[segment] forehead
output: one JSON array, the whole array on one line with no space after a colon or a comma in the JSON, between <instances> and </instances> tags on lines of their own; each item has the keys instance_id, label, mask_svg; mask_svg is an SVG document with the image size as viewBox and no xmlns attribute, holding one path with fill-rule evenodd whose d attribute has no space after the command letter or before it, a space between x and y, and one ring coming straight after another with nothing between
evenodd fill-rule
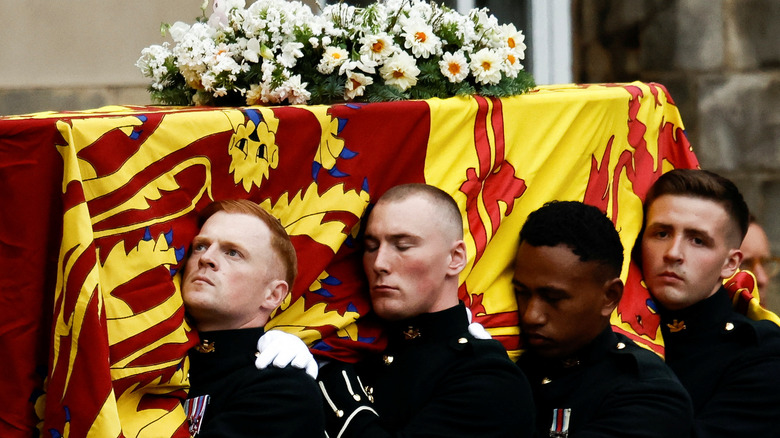
<instances>
[{"instance_id":1,"label":"forehead","mask_svg":"<svg viewBox=\"0 0 780 438\"><path fill-rule=\"evenodd\" d=\"M254 246L261 248L266 248L270 243L270 231L265 223L257 217L248 214L240 213L228 213L223 211L219 211L207 219L201 228L198 236L201 237L219 241L227 241L235 243L239 243L250 248Z\"/></svg>"},{"instance_id":2,"label":"forehead","mask_svg":"<svg viewBox=\"0 0 780 438\"><path fill-rule=\"evenodd\" d=\"M690 196L672 195L664 195L657 198L648 208L646 221L648 226L654 226L661 225L702 231L717 235L725 235L733 224L725 208L720 204L712 200Z\"/></svg>"},{"instance_id":3,"label":"forehead","mask_svg":"<svg viewBox=\"0 0 780 438\"><path fill-rule=\"evenodd\" d=\"M601 265L593 261L582 261L568 246L561 244L554 247L546 246L535 247L523 241L518 250L515 271L514 280L530 288L546 288L563 290L569 292L573 295L578 295L591 288L587 286L601 286L603 283L601 275Z\"/></svg>"},{"instance_id":4,"label":"forehead","mask_svg":"<svg viewBox=\"0 0 780 438\"><path fill-rule=\"evenodd\" d=\"M389 201L381 201L376 204L370 213L367 228L367 233L372 235L383 234L405 234L423 236L431 234L440 234L435 232L438 228L437 224L440 218L432 204L427 198L413 195L404 199Z\"/></svg>"}]
</instances>

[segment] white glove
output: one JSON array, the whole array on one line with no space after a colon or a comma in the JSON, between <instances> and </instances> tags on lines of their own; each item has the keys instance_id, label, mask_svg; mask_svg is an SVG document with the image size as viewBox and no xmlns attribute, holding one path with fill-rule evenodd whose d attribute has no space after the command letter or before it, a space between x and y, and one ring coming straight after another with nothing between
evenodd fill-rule
<instances>
[{"instance_id":1,"label":"white glove","mask_svg":"<svg viewBox=\"0 0 780 438\"><path fill-rule=\"evenodd\" d=\"M472 311L467 307L465 307L469 324L468 329L469 333L477 339L492 339L492 337L485 329L480 323L472 322Z\"/></svg>"},{"instance_id":2,"label":"white glove","mask_svg":"<svg viewBox=\"0 0 780 438\"><path fill-rule=\"evenodd\" d=\"M307 374L316 379L318 372L318 366L316 361L306 345L301 339L294 335L278 330L269 330L257 341L257 349L259 353L255 361L255 366L259 369L263 369L267 367L272 363L274 367L283 368L289 365L300 369L304 369Z\"/></svg>"}]
</instances>

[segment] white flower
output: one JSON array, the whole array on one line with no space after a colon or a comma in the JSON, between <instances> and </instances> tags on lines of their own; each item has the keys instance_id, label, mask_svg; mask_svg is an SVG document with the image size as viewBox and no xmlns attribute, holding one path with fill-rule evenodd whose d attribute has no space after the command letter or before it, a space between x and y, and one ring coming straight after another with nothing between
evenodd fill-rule
<instances>
[{"instance_id":1,"label":"white flower","mask_svg":"<svg viewBox=\"0 0 780 438\"><path fill-rule=\"evenodd\" d=\"M340 66L339 75L344 75L357 69L369 74L375 74L375 67L379 64L371 59L369 55L365 54L360 56L357 60L349 60Z\"/></svg>"},{"instance_id":2,"label":"white flower","mask_svg":"<svg viewBox=\"0 0 780 438\"><path fill-rule=\"evenodd\" d=\"M380 73L386 84L394 86L403 91L417 84L417 76L421 73L417 67L414 58L405 52L400 52L389 58L385 64L380 68Z\"/></svg>"},{"instance_id":3,"label":"white flower","mask_svg":"<svg viewBox=\"0 0 780 438\"><path fill-rule=\"evenodd\" d=\"M300 74L291 77L280 86L278 91L280 96L280 100L284 100L287 99L290 104L306 104L311 97L310 92L306 90L307 83L302 83Z\"/></svg>"},{"instance_id":4,"label":"white flower","mask_svg":"<svg viewBox=\"0 0 780 438\"><path fill-rule=\"evenodd\" d=\"M287 42L282 47L282 52L279 58L279 62L284 66L288 68L291 68L295 66L297 62L297 58L303 57L303 54L301 50L304 46L302 43L294 42Z\"/></svg>"},{"instance_id":5,"label":"white flower","mask_svg":"<svg viewBox=\"0 0 780 438\"><path fill-rule=\"evenodd\" d=\"M487 48L483 48L471 56L470 69L475 78L478 83L487 84L497 84L501 79L502 59L500 55L496 52Z\"/></svg>"},{"instance_id":6,"label":"white flower","mask_svg":"<svg viewBox=\"0 0 780 438\"><path fill-rule=\"evenodd\" d=\"M364 75L360 73L350 72L347 75L347 79L345 87L345 98L348 100L352 100L356 97L365 95L364 94L366 86L373 84L373 79L369 76Z\"/></svg>"},{"instance_id":7,"label":"white flower","mask_svg":"<svg viewBox=\"0 0 780 438\"><path fill-rule=\"evenodd\" d=\"M326 47L322 57L317 67L318 71L323 74L329 74L333 72L335 68L341 66L348 58L348 53L346 50L339 47L331 46Z\"/></svg>"},{"instance_id":8,"label":"white flower","mask_svg":"<svg viewBox=\"0 0 780 438\"><path fill-rule=\"evenodd\" d=\"M513 24L506 24L501 26L501 31L508 47L516 58L521 60L525 58L526 45L524 42L525 36L522 32L517 30Z\"/></svg>"},{"instance_id":9,"label":"white flower","mask_svg":"<svg viewBox=\"0 0 780 438\"><path fill-rule=\"evenodd\" d=\"M452 83L458 83L463 81L469 74L469 66L466 58L462 52L459 51L453 54L449 52L444 53L442 59L439 63L441 73Z\"/></svg>"},{"instance_id":10,"label":"white flower","mask_svg":"<svg viewBox=\"0 0 780 438\"><path fill-rule=\"evenodd\" d=\"M505 59L501 68L508 78L515 78L523 68L523 65L521 64L514 51L508 50L506 52Z\"/></svg>"},{"instance_id":11,"label":"white flower","mask_svg":"<svg viewBox=\"0 0 780 438\"><path fill-rule=\"evenodd\" d=\"M439 54L441 50L441 40L435 35L431 26L423 22L419 22L407 21L404 33L405 40L404 47L412 50L412 53L417 57L427 58L431 55Z\"/></svg>"},{"instance_id":12,"label":"white flower","mask_svg":"<svg viewBox=\"0 0 780 438\"><path fill-rule=\"evenodd\" d=\"M185 34L190 30L191 26L187 24L180 21L178 21L169 27L168 31L175 43L181 41Z\"/></svg>"},{"instance_id":13,"label":"white flower","mask_svg":"<svg viewBox=\"0 0 780 438\"><path fill-rule=\"evenodd\" d=\"M253 63L258 63L260 55L261 49L260 41L256 38L252 38L247 41L246 50L243 51L242 56L247 60Z\"/></svg>"},{"instance_id":14,"label":"white flower","mask_svg":"<svg viewBox=\"0 0 780 438\"><path fill-rule=\"evenodd\" d=\"M353 100L365 95L375 81L405 91L416 85L421 73L416 59L436 60L441 74L430 78L438 87L470 79L472 75L480 86L499 83L503 78L513 79L518 76L526 51L525 36L513 24L499 25L497 19L485 9L473 9L467 16L427 0L379 0L361 9L341 2L324 7L321 14L314 15L309 7L297 0L202 0L203 12L213 1L213 11L208 22L175 23L168 29L174 43L144 48L136 64L152 82L153 97L179 103L193 96L191 102L213 104L221 96L243 96L248 104L307 103L311 97L306 84L323 82L325 76L345 81L343 99ZM173 88L180 86L170 79L181 74L190 90ZM321 51L322 57L304 58L304 53Z\"/></svg>"},{"instance_id":15,"label":"white flower","mask_svg":"<svg viewBox=\"0 0 780 438\"><path fill-rule=\"evenodd\" d=\"M380 32L382 33L366 35L361 38L361 44L360 51L361 55L367 55L374 61L382 62L394 53L395 47L390 36L384 32Z\"/></svg>"}]
</instances>

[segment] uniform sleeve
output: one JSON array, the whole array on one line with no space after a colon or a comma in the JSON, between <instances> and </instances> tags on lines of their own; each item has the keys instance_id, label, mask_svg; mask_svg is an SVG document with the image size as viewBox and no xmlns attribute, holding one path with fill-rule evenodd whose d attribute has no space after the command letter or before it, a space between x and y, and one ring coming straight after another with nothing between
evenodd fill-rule
<instances>
[{"instance_id":1,"label":"uniform sleeve","mask_svg":"<svg viewBox=\"0 0 780 438\"><path fill-rule=\"evenodd\" d=\"M745 358L739 361L727 371L714 391L713 395L698 411L695 418L695 437L702 438L765 436L775 436L780 429L780 356L776 355L768 357L764 356L759 357Z\"/></svg>"},{"instance_id":2,"label":"uniform sleeve","mask_svg":"<svg viewBox=\"0 0 780 438\"><path fill-rule=\"evenodd\" d=\"M417 437L485 437L531 437L533 432L534 410L530 386L518 368L509 361L504 361L476 358L471 361L448 371L447 375L422 409L400 430L392 431L383 426L380 418L375 415L363 415L361 422L348 430L341 436L350 438Z\"/></svg>"},{"instance_id":3,"label":"uniform sleeve","mask_svg":"<svg viewBox=\"0 0 780 438\"><path fill-rule=\"evenodd\" d=\"M248 379L247 384L224 404L224 408L202 428L196 438L233 437L251 437L260 436L292 438L324 438L324 419L320 394L315 382L302 370L289 368L279 369L274 368L264 372L262 379Z\"/></svg>"},{"instance_id":4,"label":"uniform sleeve","mask_svg":"<svg viewBox=\"0 0 780 438\"><path fill-rule=\"evenodd\" d=\"M577 433L577 438L620 438L629 436L633 438L686 438L691 436L693 417L693 410L689 395L678 382L662 378L635 381L610 393L599 410L599 415L591 419L585 427Z\"/></svg>"}]
</instances>

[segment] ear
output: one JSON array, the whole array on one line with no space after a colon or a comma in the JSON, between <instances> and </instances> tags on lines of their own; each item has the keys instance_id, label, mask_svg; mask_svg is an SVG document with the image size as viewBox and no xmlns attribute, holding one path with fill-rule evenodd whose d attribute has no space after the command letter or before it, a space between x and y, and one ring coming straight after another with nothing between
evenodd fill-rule
<instances>
[{"instance_id":1,"label":"ear","mask_svg":"<svg viewBox=\"0 0 780 438\"><path fill-rule=\"evenodd\" d=\"M614 278L604 283L604 288L603 303L601 311L602 316L609 317L618 305L623 293L624 287L622 280L619 278Z\"/></svg>"},{"instance_id":2,"label":"ear","mask_svg":"<svg viewBox=\"0 0 780 438\"><path fill-rule=\"evenodd\" d=\"M268 285L264 299L261 304L261 308L270 312L276 309L282 302L287 295L289 290L289 286L285 280L274 280Z\"/></svg>"},{"instance_id":3,"label":"ear","mask_svg":"<svg viewBox=\"0 0 780 438\"><path fill-rule=\"evenodd\" d=\"M460 273L465 267L467 263L467 259L466 246L464 240L459 240L454 242L450 251L450 258L448 266L448 274L455 276L459 275Z\"/></svg>"},{"instance_id":4,"label":"ear","mask_svg":"<svg viewBox=\"0 0 780 438\"><path fill-rule=\"evenodd\" d=\"M721 280L733 276L739 267L743 258L743 253L738 249L730 249L728 255L723 266L720 274Z\"/></svg>"}]
</instances>

